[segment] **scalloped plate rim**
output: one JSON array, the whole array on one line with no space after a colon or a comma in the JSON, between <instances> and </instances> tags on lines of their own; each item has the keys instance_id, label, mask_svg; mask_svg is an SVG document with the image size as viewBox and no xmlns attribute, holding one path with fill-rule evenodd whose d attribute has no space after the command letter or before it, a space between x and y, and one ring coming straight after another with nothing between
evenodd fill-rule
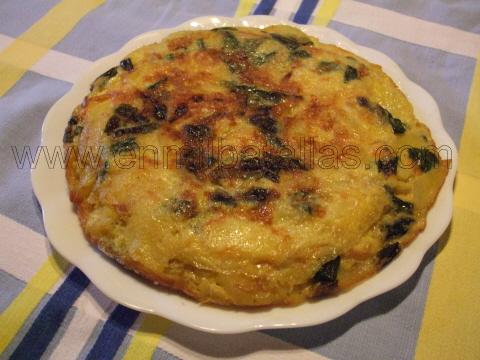
<instances>
[{"instance_id":1,"label":"scalloped plate rim","mask_svg":"<svg viewBox=\"0 0 480 360\"><path fill-rule=\"evenodd\" d=\"M390 291L408 280L418 268L425 254L442 234L450 223L453 209L453 185L457 163L457 151L454 143L444 128L437 104L430 94L406 77L398 65L386 55L376 50L357 45L334 30L313 25L301 25L270 16L250 16L239 18L208 16L193 19L173 28L156 30L139 35L125 44L119 51L95 61L90 68L61 99L54 104L46 116L42 128L41 146L61 145L60 135L71 112L87 93L90 82L100 73L117 64L122 57L136 48L155 40L159 41L171 32L223 26L250 26L259 27L277 24L284 24L297 27L325 42L329 42L353 52L382 67L407 96L414 106L417 117L428 125L437 144L448 145L452 150L452 166L435 204L427 215L427 228L403 252L398 258L382 271L350 290L335 297L317 300L293 307L281 307L250 311L201 305L181 295L169 292L150 285L123 270L87 243L83 236L78 220L71 207L66 208L66 200L70 206L63 169L47 169L45 165L32 169L32 183L35 194L41 205L45 229L48 238L55 249L70 262L84 272L99 289L114 301L133 309L162 316L180 324L202 331L225 334L231 334L263 329L304 327L321 324L341 316L367 300ZM129 293L134 290L141 292L135 295ZM126 286L128 291L115 283ZM212 318L216 318L216 323L212 325ZM67 230L62 224L68 224Z\"/></svg>"}]
</instances>

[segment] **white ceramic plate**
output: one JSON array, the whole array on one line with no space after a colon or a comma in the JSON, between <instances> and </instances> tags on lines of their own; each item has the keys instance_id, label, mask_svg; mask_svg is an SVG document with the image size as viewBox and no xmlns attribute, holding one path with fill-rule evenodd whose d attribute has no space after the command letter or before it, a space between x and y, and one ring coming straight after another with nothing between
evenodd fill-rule
<instances>
[{"instance_id":1,"label":"white ceramic plate","mask_svg":"<svg viewBox=\"0 0 480 360\"><path fill-rule=\"evenodd\" d=\"M73 109L89 91L89 85L98 75L115 65L130 52L141 46L162 40L167 34L180 30L206 29L223 26L251 26L260 28L275 24L286 24L295 26L325 43L335 44L382 66L384 70L404 92L414 106L416 116L430 127L436 145L448 145L452 150L452 167L435 204L429 213L427 227L410 246L403 250L402 254L381 272L349 291L338 296L304 304L296 307L248 311L201 305L180 295L150 285L126 271L89 245L84 237L76 215L73 211L68 196L64 168L49 169L44 162L32 171L33 188L42 208L46 232L50 241L59 253L83 271L99 289L112 299L126 306L143 312L157 314L176 322L200 330L219 333L237 333L261 329L299 327L320 324L338 317L363 302L398 286L407 280L417 269L424 255L441 235L449 224L452 213L452 190L457 160L457 153L454 143L443 127L438 107L433 98L422 88L408 79L397 65L389 57L375 50L356 45L340 34L328 28L309 25L300 25L267 16L251 16L238 19L222 17L205 17L194 19L175 28L149 32L132 39L119 51L95 62L87 73L49 111L44 122L42 132L42 145L52 149L56 146L62 146L62 138L64 129Z\"/></svg>"}]
</instances>

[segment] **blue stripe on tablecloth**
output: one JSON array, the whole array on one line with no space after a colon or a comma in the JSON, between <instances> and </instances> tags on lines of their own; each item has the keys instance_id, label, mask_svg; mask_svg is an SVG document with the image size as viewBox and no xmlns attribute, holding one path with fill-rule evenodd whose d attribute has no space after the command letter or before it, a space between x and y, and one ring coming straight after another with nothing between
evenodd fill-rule
<instances>
[{"instance_id":1,"label":"blue stripe on tablecloth","mask_svg":"<svg viewBox=\"0 0 480 360\"><path fill-rule=\"evenodd\" d=\"M0 269L0 313L2 313L8 306L17 296L21 292L25 286L25 282L16 278L4 270Z\"/></svg>"},{"instance_id":2,"label":"blue stripe on tablecloth","mask_svg":"<svg viewBox=\"0 0 480 360\"><path fill-rule=\"evenodd\" d=\"M302 24L307 24L309 21L312 14L318 3L318 0L302 0L301 4L296 13L293 19L294 22Z\"/></svg>"},{"instance_id":3,"label":"blue stripe on tablecloth","mask_svg":"<svg viewBox=\"0 0 480 360\"><path fill-rule=\"evenodd\" d=\"M139 312L134 310L129 309L121 305L117 305L104 325L95 343L89 353L86 359L88 360L107 359L113 359L118 349L122 343L129 329L133 325L139 314Z\"/></svg>"},{"instance_id":4,"label":"blue stripe on tablecloth","mask_svg":"<svg viewBox=\"0 0 480 360\"><path fill-rule=\"evenodd\" d=\"M129 346L132 340L133 336L127 333L123 340L119 346L114 356L113 360L119 360L123 359L129 348Z\"/></svg>"},{"instance_id":5,"label":"blue stripe on tablecloth","mask_svg":"<svg viewBox=\"0 0 480 360\"><path fill-rule=\"evenodd\" d=\"M470 32L480 33L480 4L478 0L452 0L448 1L444 0L412 1L371 0L360 0L361 2L380 7L414 17L420 18L425 20L455 27Z\"/></svg>"},{"instance_id":6,"label":"blue stripe on tablecloth","mask_svg":"<svg viewBox=\"0 0 480 360\"><path fill-rule=\"evenodd\" d=\"M158 347L157 348L152 356L152 359L150 360L180 360L180 358Z\"/></svg>"},{"instance_id":7,"label":"blue stripe on tablecloth","mask_svg":"<svg viewBox=\"0 0 480 360\"><path fill-rule=\"evenodd\" d=\"M29 71L6 95L0 98L0 143L2 147L0 153L0 204L0 213L28 227L41 234L45 234L41 217L41 209L32 193L30 173L30 168L17 169L10 146L17 146L21 151L25 145L32 147L34 151L40 143L42 123L51 106L70 89L71 84L59 80L55 80L39 74ZM61 138L58 145L62 147Z\"/></svg>"},{"instance_id":8,"label":"blue stripe on tablecloth","mask_svg":"<svg viewBox=\"0 0 480 360\"><path fill-rule=\"evenodd\" d=\"M261 1L256 8L253 14L256 15L266 15L270 14L276 2L276 0L261 0Z\"/></svg>"},{"instance_id":9,"label":"blue stripe on tablecloth","mask_svg":"<svg viewBox=\"0 0 480 360\"><path fill-rule=\"evenodd\" d=\"M76 312L79 311L75 307L71 307L68 312L65 318L60 327L53 338L50 342L42 356L42 359L50 359L53 353L58 345L62 340L68 328L70 323L74 317Z\"/></svg>"},{"instance_id":10,"label":"blue stripe on tablecloth","mask_svg":"<svg viewBox=\"0 0 480 360\"><path fill-rule=\"evenodd\" d=\"M11 355L27 333L31 326L50 298L50 294L46 294L32 313L28 317L20 329L4 351L4 352L0 354L0 360L9 359Z\"/></svg>"},{"instance_id":11,"label":"blue stripe on tablecloth","mask_svg":"<svg viewBox=\"0 0 480 360\"><path fill-rule=\"evenodd\" d=\"M180 1L136 0L138 1L109 1L94 11L85 16L73 30L60 42L53 49L72 55L90 60L95 60L116 51L132 38L147 31L168 28L176 26L195 17L216 15L229 16L234 16L239 0Z\"/></svg>"},{"instance_id":12,"label":"blue stripe on tablecloth","mask_svg":"<svg viewBox=\"0 0 480 360\"><path fill-rule=\"evenodd\" d=\"M32 26L37 21L45 15L59 0L51 0L33 1L29 2L27 7L25 2L14 0L2 0L0 3L0 33L13 37L17 37Z\"/></svg>"},{"instance_id":13,"label":"blue stripe on tablecloth","mask_svg":"<svg viewBox=\"0 0 480 360\"><path fill-rule=\"evenodd\" d=\"M88 279L79 269L75 268L70 273L60 287L51 297L40 313L34 321L32 325L12 355L10 359L23 359L40 358L60 327L70 308L78 297L90 283Z\"/></svg>"}]
</instances>

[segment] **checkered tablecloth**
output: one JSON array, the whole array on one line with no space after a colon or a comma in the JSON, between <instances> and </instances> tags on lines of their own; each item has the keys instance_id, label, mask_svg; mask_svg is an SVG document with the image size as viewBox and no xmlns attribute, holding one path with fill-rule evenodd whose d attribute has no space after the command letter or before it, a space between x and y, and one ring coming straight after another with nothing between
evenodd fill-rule
<instances>
[{"instance_id":1,"label":"checkered tablecloth","mask_svg":"<svg viewBox=\"0 0 480 360\"><path fill-rule=\"evenodd\" d=\"M480 293L480 2L476 0L402 0L257 0L137 0L0 0L0 358L29 359L43 358L66 359L221 358L280 359L284 358L313 359L480 359L480 312L477 305ZM401 286L359 306L340 318L318 326L296 329L263 331L237 335L215 335L199 332L158 317L142 314L117 304L104 296L80 271L67 263L49 247L42 224L40 208L32 192L30 177L30 159L20 157L25 146L35 150L40 141L42 122L49 108L70 89L73 83L92 62L119 49L129 39L148 30L175 26L191 18L204 15L245 16L249 14L269 14L300 23L311 23L332 28L359 44L384 52L399 64L408 77L431 93L439 105L445 126L460 149L459 169L456 180L454 217L451 225L437 244L427 254L414 276Z\"/></svg>"}]
</instances>

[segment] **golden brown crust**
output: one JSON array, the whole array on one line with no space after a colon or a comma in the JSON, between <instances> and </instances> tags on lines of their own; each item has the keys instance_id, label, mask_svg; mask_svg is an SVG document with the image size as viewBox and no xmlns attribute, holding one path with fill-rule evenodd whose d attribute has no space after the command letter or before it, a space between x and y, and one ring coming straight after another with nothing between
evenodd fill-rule
<instances>
[{"instance_id":1,"label":"golden brown crust","mask_svg":"<svg viewBox=\"0 0 480 360\"><path fill-rule=\"evenodd\" d=\"M138 49L92 83L92 91L75 110L65 132L65 147L70 151L66 171L71 200L88 241L126 268L157 284L179 291L204 303L244 306L293 305L312 298L346 290L374 274L387 264L425 228L427 212L434 203L448 171L447 161L439 161L429 130L415 118L411 104L380 67L335 46L322 44L289 26L275 26L263 30L244 28L175 33L162 42Z\"/></svg>"}]
</instances>

